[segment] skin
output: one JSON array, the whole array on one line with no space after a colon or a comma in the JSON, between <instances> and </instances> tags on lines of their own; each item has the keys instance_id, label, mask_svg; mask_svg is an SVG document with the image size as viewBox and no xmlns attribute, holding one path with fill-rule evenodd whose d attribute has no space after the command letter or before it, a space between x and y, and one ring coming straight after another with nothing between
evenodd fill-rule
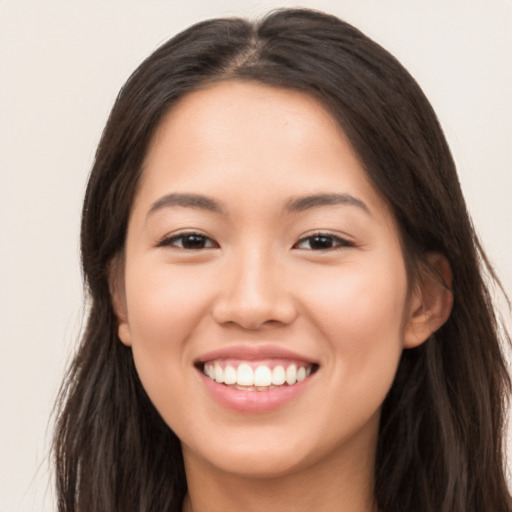
<instances>
[{"instance_id":1,"label":"skin","mask_svg":"<svg viewBox=\"0 0 512 512\"><path fill-rule=\"evenodd\" d=\"M165 421L181 439L189 489L183 510L199 512L232 510L259 511L305 510L359 512L373 510L372 485L381 405L393 381L402 350L422 343L448 317L452 294L429 280L413 288L408 282L397 226L388 208L370 182L341 129L317 101L300 92L237 81L217 84L185 96L163 120L145 159L142 179L131 213L125 251L112 285L121 341L132 348L136 367L147 393ZM193 362L208 351L233 345L271 345L293 350L320 365L300 395L276 410L263 413L243 413L222 407L207 391ZM295 212L285 207L297 197L333 192L354 198L353 202L312 206ZM204 195L222 204L222 213L194 205L164 205L163 196L180 193ZM183 248L183 231L200 233L200 249ZM450 272L442 258L435 255L430 259L448 281ZM319 250L310 237L320 231L329 249Z\"/></svg>"}]
</instances>

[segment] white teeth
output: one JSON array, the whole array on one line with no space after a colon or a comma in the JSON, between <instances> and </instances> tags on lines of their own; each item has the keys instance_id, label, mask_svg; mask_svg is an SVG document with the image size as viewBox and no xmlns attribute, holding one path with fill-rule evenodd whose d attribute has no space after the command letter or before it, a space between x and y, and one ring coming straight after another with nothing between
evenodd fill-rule
<instances>
[{"instance_id":1,"label":"white teeth","mask_svg":"<svg viewBox=\"0 0 512 512\"><path fill-rule=\"evenodd\" d=\"M221 367L217 362L214 367L214 375L215 380L219 383L223 383L224 381L224 373Z\"/></svg>"},{"instance_id":2,"label":"white teeth","mask_svg":"<svg viewBox=\"0 0 512 512\"><path fill-rule=\"evenodd\" d=\"M283 366L277 366L273 369L272 374L272 384L275 385L283 385L286 380L286 374L284 369Z\"/></svg>"},{"instance_id":3,"label":"white teeth","mask_svg":"<svg viewBox=\"0 0 512 512\"><path fill-rule=\"evenodd\" d=\"M254 373L254 385L262 387L269 386L272 384L272 373L270 369L266 366L258 366Z\"/></svg>"},{"instance_id":4,"label":"white teeth","mask_svg":"<svg viewBox=\"0 0 512 512\"><path fill-rule=\"evenodd\" d=\"M233 367L229 365L227 365L224 370L224 383L228 385L236 384L237 382L237 370Z\"/></svg>"},{"instance_id":5,"label":"white teeth","mask_svg":"<svg viewBox=\"0 0 512 512\"><path fill-rule=\"evenodd\" d=\"M218 383L227 385L239 389L265 391L285 384L292 385L302 381L312 373L312 366L305 367L292 364L285 370L283 365L278 365L271 370L267 365L257 365L254 370L248 363L240 363L237 368L231 365L227 365L223 368L220 362L216 361L215 363L205 363L203 369L204 374Z\"/></svg>"},{"instance_id":6,"label":"white teeth","mask_svg":"<svg viewBox=\"0 0 512 512\"><path fill-rule=\"evenodd\" d=\"M292 385L296 383L297 371L296 365L292 364L287 368L286 373L286 381L288 385Z\"/></svg>"},{"instance_id":7,"label":"white teeth","mask_svg":"<svg viewBox=\"0 0 512 512\"><path fill-rule=\"evenodd\" d=\"M254 374L252 369L247 363L243 363L238 366L237 373L237 384L244 386L254 386Z\"/></svg>"}]
</instances>

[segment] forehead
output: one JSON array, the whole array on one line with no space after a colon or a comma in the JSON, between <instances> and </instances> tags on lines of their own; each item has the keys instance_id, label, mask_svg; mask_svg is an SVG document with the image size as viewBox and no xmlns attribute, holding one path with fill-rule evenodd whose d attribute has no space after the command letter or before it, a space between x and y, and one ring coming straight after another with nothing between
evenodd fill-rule
<instances>
[{"instance_id":1,"label":"forehead","mask_svg":"<svg viewBox=\"0 0 512 512\"><path fill-rule=\"evenodd\" d=\"M155 198L163 192L195 192L199 186L205 194L215 195L223 191L232 196L233 192L244 191L253 196L263 187L268 192L289 196L331 191L337 188L336 193L357 192L364 195L380 209L384 203L370 182L358 157L338 123L317 99L300 91L241 81L229 81L214 84L185 96L166 114L155 135L146 156L141 184L144 194Z\"/></svg>"},{"instance_id":2,"label":"forehead","mask_svg":"<svg viewBox=\"0 0 512 512\"><path fill-rule=\"evenodd\" d=\"M248 81L233 80L213 84L186 95L177 102L165 116L156 133L149 149L149 154L165 140L167 144L175 136L183 149L191 147L199 142L204 146L211 145L221 149L227 146L232 152L238 143L242 145L244 152L263 143L270 149L274 145L282 142L275 139L275 129L290 142L303 143L312 140L311 127L313 126L325 133L330 132L331 137L345 139L345 135L334 118L330 115L320 102L308 94L292 89L269 86Z\"/></svg>"}]
</instances>

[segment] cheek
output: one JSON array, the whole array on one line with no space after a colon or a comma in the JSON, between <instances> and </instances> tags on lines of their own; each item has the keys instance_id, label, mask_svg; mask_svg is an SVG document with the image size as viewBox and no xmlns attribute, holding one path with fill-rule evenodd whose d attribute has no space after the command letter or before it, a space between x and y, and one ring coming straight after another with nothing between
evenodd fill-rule
<instances>
[{"instance_id":1,"label":"cheek","mask_svg":"<svg viewBox=\"0 0 512 512\"><path fill-rule=\"evenodd\" d=\"M199 280L197 271L190 267L184 266L177 270L165 265L159 265L159 267L151 267L146 270L141 265L137 272L127 273L126 294L128 298L128 317L134 345L141 344L162 349L175 347L184 341L199 319L207 309L208 298L206 291L208 287L204 274Z\"/></svg>"},{"instance_id":2,"label":"cheek","mask_svg":"<svg viewBox=\"0 0 512 512\"><path fill-rule=\"evenodd\" d=\"M405 269L400 260L381 261L378 265L372 264L347 266L338 270L331 269L330 275L321 276L309 283L309 309L318 329L322 331L323 337L328 343L338 365L337 371L341 371L347 381L359 383L363 375L371 380L381 377L387 380L392 380L402 349L407 293L407 281Z\"/></svg>"},{"instance_id":3,"label":"cheek","mask_svg":"<svg viewBox=\"0 0 512 512\"><path fill-rule=\"evenodd\" d=\"M332 276L330 283L318 282L318 288L322 290L317 295L322 297L323 304L317 308L331 312L327 316L335 324L339 322L347 328L364 331L376 329L386 331L402 325L407 294L407 281L405 269L401 257L388 256L375 263L375 258L352 265L348 265L340 269L337 275Z\"/></svg>"},{"instance_id":4,"label":"cheek","mask_svg":"<svg viewBox=\"0 0 512 512\"><path fill-rule=\"evenodd\" d=\"M171 271L171 267L163 265L148 267L134 265L126 270L126 288L128 319L135 365L143 385L158 410L165 409L167 402L180 402L180 393L175 394L172 390L183 389L183 372L190 367L188 352L188 339L208 310L208 298L205 292L205 279L199 280L192 268L182 268L179 272Z\"/></svg>"}]
</instances>

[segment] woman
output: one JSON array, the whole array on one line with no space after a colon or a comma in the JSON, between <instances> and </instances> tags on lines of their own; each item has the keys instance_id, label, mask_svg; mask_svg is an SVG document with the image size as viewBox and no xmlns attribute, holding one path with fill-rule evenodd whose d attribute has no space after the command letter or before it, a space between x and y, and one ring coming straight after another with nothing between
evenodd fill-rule
<instances>
[{"instance_id":1,"label":"woman","mask_svg":"<svg viewBox=\"0 0 512 512\"><path fill-rule=\"evenodd\" d=\"M87 329L63 390L55 443L59 510L263 510L418 511L455 512L512 510L505 479L502 443L505 399L510 390L496 319L482 274L492 273L470 224L450 153L432 108L413 79L393 57L354 28L333 17L307 10L282 10L254 24L237 19L207 21L191 27L162 46L138 68L121 91L100 142L85 198L82 226L83 269L91 299Z\"/></svg>"}]
</instances>

